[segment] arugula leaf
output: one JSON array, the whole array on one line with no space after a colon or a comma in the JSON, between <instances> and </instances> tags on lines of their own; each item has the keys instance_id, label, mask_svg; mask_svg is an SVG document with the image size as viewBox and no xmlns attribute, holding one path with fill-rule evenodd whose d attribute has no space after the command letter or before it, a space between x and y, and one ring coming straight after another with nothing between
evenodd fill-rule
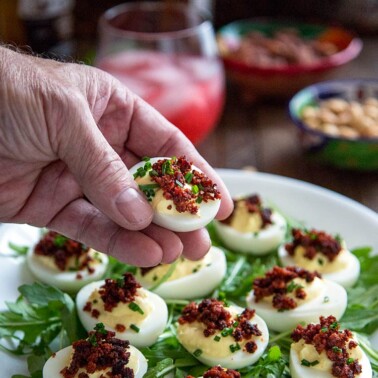
<instances>
[{"instance_id":1,"label":"arugula leaf","mask_svg":"<svg viewBox=\"0 0 378 378\"><path fill-rule=\"evenodd\" d=\"M4 344L0 344L0 348L17 355L28 354L47 357L51 354L51 344L53 340L59 339L59 348L66 346L79 338L79 327L74 303L71 297L67 294L54 287L39 283L35 283L31 285L22 285L19 289L20 295L15 303L6 303L8 309L4 311L0 312L0 340L5 339L11 339L14 343L14 347L8 346ZM35 368L36 360L30 359L29 363L33 371Z\"/></svg>"},{"instance_id":2,"label":"arugula leaf","mask_svg":"<svg viewBox=\"0 0 378 378\"><path fill-rule=\"evenodd\" d=\"M22 246L9 242L8 244L9 248L13 250L16 253L14 254L10 254L0 255L0 256L5 257L19 257L26 256L27 252L28 254L29 247L27 246Z\"/></svg>"},{"instance_id":3,"label":"arugula leaf","mask_svg":"<svg viewBox=\"0 0 378 378\"><path fill-rule=\"evenodd\" d=\"M166 358L156 364L156 366L148 371L144 376L144 378L154 378L163 377L170 372L175 369L175 366L172 358Z\"/></svg>"}]
</instances>

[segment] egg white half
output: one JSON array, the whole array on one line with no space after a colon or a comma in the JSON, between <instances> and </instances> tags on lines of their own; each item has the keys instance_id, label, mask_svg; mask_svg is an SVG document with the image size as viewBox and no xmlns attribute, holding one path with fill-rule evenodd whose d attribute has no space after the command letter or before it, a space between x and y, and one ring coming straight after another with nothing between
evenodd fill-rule
<instances>
[{"instance_id":1,"label":"egg white half","mask_svg":"<svg viewBox=\"0 0 378 378\"><path fill-rule=\"evenodd\" d=\"M254 364L261 356L264 352L269 342L269 333L268 328L264 320L256 314L249 322L257 325L262 334L261 336L253 337L253 341L257 344L257 350L253 353L249 353L241 349L233 353L231 352L225 357L221 357L204 352L199 356L195 356L198 360L209 367L217 365L220 365L226 368L233 369L239 369ZM193 354L198 348L193 342L189 346L180 336L180 324L179 326L177 336L178 340L189 353ZM244 309L236 305L232 305L227 308L238 314L242 313ZM214 336L210 336L208 339L209 343L215 343L213 340ZM189 322L188 326L190 326ZM233 344L235 344L234 340Z\"/></svg>"},{"instance_id":2,"label":"egg white half","mask_svg":"<svg viewBox=\"0 0 378 378\"><path fill-rule=\"evenodd\" d=\"M60 371L70 363L70 360L73 349L72 346L69 346L52 355L45 364L43 370L43 378L50 378L61 377ZM130 345L128 349L130 353L130 357L133 361L134 374L135 378L142 378L147 371L148 366L146 358L143 355L138 349ZM98 372L89 376L99 377Z\"/></svg>"},{"instance_id":3,"label":"egg white half","mask_svg":"<svg viewBox=\"0 0 378 378\"><path fill-rule=\"evenodd\" d=\"M219 199L198 204L200 214L180 213L173 213L171 214L163 213L154 209L154 213L152 222L160 226L175 232L190 232L204 227L214 219L219 209L221 201ZM133 174L137 171L137 169L144 166L146 162L142 161L135 165L129 169L130 173ZM159 160L166 159L172 159L165 157L150 158L151 165ZM202 172L200 169L192 165L192 169Z\"/></svg>"},{"instance_id":4,"label":"egg white half","mask_svg":"<svg viewBox=\"0 0 378 378\"><path fill-rule=\"evenodd\" d=\"M272 219L273 224L267 226L256 233L243 233L236 230L228 225L218 221L214 221L215 228L219 237L224 244L224 245L233 250L240 252L256 255L263 255L272 251L282 243L284 239L286 231L286 221L283 216L273 210Z\"/></svg>"},{"instance_id":5,"label":"egg white half","mask_svg":"<svg viewBox=\"0 0 378 378\"><path fill-rule=\"evenodd\" d=\"M98 255L102 261L92 265L94 270L91 274L86 268L78 271L57 271L46 266L39 261L32 248L30 248L26 257L27 265L34 276L40 281L58 288L64 291L71 292L75 292L90 282L96 281L102 278L108 265L108 256L102 253L90 250ZM79 273L81 278L76 277Z\"/></svg>"},{"instance_id":6,"label":"egg white half","mask_svg":"<svg viewBox=\"0 0 378 378\"><path fill-rule=\"evenodd\" d=\"M299 360L299 357L296 351L292 348L290 348L290 370L292 378L332 378L334 377L331 372L326 372L310 367L303 366ZM358 360L362 368L362 373L355 377L357 378L372 378L372 370L370 362L368 358L362 350L362 358Z\"/></svg>"},{"instance_id":7,"label":"egg white half","mask_svg":"<svg viewBox=\"0 0 378 378\"><path fill-rule=\"evenodd\" d=\"M255 302L253 289L247 296L247 306L252 309L255 309L257 314L263 318L267 324L269 329L280 332L288 331L293 329L300 323L309 324L307 323L317 322L320 316L335 316L337 320L341 318L345 311L347 306L347 294L345 289L340 285L334 282L328 280L322 279L324 284L323 291L316 297L309 301L298 305L295 309L280 312L269 303L261 301Z\"/></svg>"},{"instance_id":8,"label":"egg white half","mask_svg":"<svg viewBox=\"0 0 378 378\"><path fill-rule=\"evenodd\" d=\"M138 348L146 347L152 345L163 332L167 323L168 315L167 305L161 297L145 289L141 288L146 294L146 300L152 308L150 312L138 327L140 332L137 332L132 329L128 329L123 332L119 332L115 329L104 322L103 323L106 329L116 333L115 337L124 340L128 340L130 343ZM91 314L83 309L92 293L95 289L99 289L106 281L99 281L88 284L79 291L76 297L77 312L80 320L84 328L88 331L92 330L99 321L99 320L91 316ZM128 306L128 304L120 303L118 306Z\"/></svg>"},{"instance_id":9,"label":"egg white half","mask_svg":"<svg viewBox=\"0 0 378 378\"><path fill-rule=\"evenodd\" d=\"M225 276L227 267L224 252L219 248L212 246L209 251L206 257L206 265L202 267L197 271L190 274L171 281L167 281L163 283L153 291L164 299L191 299L204 297L213 291L221 282ZM137 279L141 285L147 288L151 287L151 283L144 281L142 274L138 274Z\"/></svg>"},{"instance_id":10,"label":"egg white half","mask_svg":"<svg viewBox=\"0 0 378 378\"><path fill-rule=\"evenodd\" d=\"M358 258L354 255L348 250L343 251L347 254L347 265L343 268L339 270L333 272L327 273L320 272L324 278L336 282L346 288L350 288L357 282L360 272L360 264ZM284 244L279 247L278 252L279 257L280 261L283 266L291 266L298 265L292 257L288 253L285 248ZM325 261L324 264L327 264L327 259L322 259ZM309 269L305 266L300 266L305 269Z\"/></svg>"}]
</instances>

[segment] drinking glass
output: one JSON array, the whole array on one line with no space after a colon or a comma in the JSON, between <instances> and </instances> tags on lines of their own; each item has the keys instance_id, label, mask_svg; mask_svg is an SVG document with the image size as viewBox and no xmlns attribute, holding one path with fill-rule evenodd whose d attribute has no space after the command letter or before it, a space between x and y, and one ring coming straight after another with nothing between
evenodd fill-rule
<instances>
[{"instance_id":1,"label":"drinking glass","mask_svg":"<svg viewBox=\"0 0 378 378\"><path fill-rule=\"evenodd\" d=\"M209 17L204 10L197 7L184 4L168 2L137 2L122 4L110 9L104 13L99 22L99 44L95 62L96 66L110 73L154 107L183 132L192 142L197 144L204 139L216 125L223 107L224 97L224 73L223 66L218 56L217 46L213 27Z\"/></svg>"}]
</instances>

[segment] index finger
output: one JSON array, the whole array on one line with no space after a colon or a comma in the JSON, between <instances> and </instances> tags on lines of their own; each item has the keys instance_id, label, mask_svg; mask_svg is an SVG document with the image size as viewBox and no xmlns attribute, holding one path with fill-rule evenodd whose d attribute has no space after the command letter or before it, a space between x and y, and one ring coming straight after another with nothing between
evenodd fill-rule
<instances>
[{"instance_id":1,"label":"index finger","mask_svg":"<svg viewBox=\"0 0 378 378\"><path fill-rule=\"evenodd\" d=\"M233 203L227 188L219 176L215 171L198 152L186 136L152 107L138 97L135 97L133 116L131 120L130 129L126 147L138 156L142 157L146 155L151 157L168 156L166 157L183 155L206 174L217 186L222 195L221 205L217 217L219 219L225 219L231 214L233 207Z\"/></svg>"}]
</instances>

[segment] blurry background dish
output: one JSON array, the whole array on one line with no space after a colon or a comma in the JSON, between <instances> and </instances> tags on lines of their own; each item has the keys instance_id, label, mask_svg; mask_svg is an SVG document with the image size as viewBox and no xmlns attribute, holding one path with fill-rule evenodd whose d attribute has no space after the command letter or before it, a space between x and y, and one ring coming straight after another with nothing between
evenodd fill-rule
<instances>
[{"instance_id":1,"label":"blurry background dish","mask_svg":"<svg viewBox=\"0 0 378 378\"><path fill-rule=\"evenodd\" d=\"M378 170L378 79L352 79L350 80L335 80L312 85L298 92L291 100L289 104L289 110L291 118L299 130L301 144L312 159L341 168L364 170Z\"/></svg>"},{"instance_id":2,"label":"blurry background dish","mask_svg":"<svg viewBox=\"0 0 378 378\"><path fill-rule=\"evenodd\" d=\"M361 40L343 28L290 22L272 21L261 19L253 19L233 22L221 28L218 33L218 45L225 65L228 78L239 86L244 98L271 97L288 97L303 87L320 80L324 80L331 71L355 58L361 50L362 46Z\"/></svg>"}]
</instances>

